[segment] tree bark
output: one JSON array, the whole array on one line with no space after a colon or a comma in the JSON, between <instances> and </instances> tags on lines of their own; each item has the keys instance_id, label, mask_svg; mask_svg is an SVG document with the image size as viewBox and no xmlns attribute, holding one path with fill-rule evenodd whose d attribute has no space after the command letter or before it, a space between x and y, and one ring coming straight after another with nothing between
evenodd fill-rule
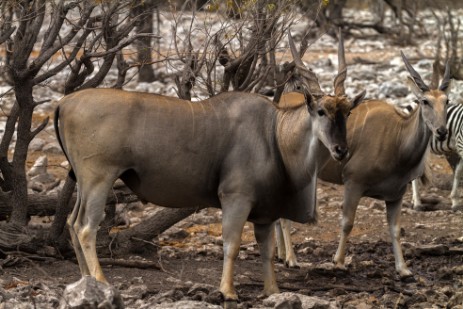
<instances>
[{"instance_id":1,"label":"tree bark","mask_svg":"<svg viewBox=\"0 0 463 309\"><path fill-rule=\"evenodd\" d=\"M152 59L152 41L151 37L147 36L136 40L135 43L137 50L137 59L140 65L139 72L138 80L141 82L152 82L156 80L155 76L154 71L151 65ZM154 10L156 9L157 1L151 0L144 0L139 6L134 7L133 12L134 15L139 15L139 18L137 22L136 29L137 33L153 33L153 18Z\"/></svg>"},{"instance_id":2,"label":"tree bark","mask_svg":"<svg viewBox=\"0 0 463 309\"><path fill-rule=\"evenodd\" d=\"M12 164L13 168L13 173L12 177L13 185L12 197L11 202L13 207L10 221L15 224L24 226L28 223L27 210L27 180L25 166L29 144L32 139L31 129L34 104L32 96L32 89L33 85L30 79L23 80L19 79L15 76L14 80L16 89L15 90L16 98L20 108L17 129L17 141L16 141Z\"/></svg>"}]
</instances>

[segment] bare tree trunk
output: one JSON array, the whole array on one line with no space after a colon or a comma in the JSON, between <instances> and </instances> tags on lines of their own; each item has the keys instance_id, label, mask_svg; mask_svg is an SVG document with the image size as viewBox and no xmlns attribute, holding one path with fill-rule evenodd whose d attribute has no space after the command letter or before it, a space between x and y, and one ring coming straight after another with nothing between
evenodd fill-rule
<instances>
[{"instance_id":1,"label":"bare tree trunk","mask_svg":"<svg viewBox=\"0 0 463 309\"><path fill-rule=\"evenodd\" d=\"M151 65L152 61L152 38L148 36L142 37L135 41L138 55L137 59L140 65L138 79L141 82L152 82L156 80L154 71ZM133 14L139 18L137 22L136 29L137 33L153 33L153 15L157 4L155 0L145 0L140 4L133 8Z\"/></svg>"},{"instance_id":2,"label":"bare tree trunk","mask_svg":"<svg viewBox=\"0 0 463 309\"><path fill-rule=\"evenodd\" d=\"M31 80L22 80L17 78L17 74L14 74L15 92L17 101L20 107L17 129L17 140L15 145L15 149L12 162L13 170L12 180L13 184L13 189L11 202L13 208L10 221L15 224L24 226L28 223L27 210L27 180L25 166L29 144L32 139L31 128L34 105L32 94L32 89L33 85Z\"/></svg>"}]
</instances>

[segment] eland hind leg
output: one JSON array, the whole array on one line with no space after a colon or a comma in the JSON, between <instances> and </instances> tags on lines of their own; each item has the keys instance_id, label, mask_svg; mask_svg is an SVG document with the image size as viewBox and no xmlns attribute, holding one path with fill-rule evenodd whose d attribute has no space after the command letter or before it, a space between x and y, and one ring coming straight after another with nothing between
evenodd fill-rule
<instances>
[{"instance_id":1,"label":"eland hind leg","mask_svg":"<svg viewBox=\"0 0 463 309\"><path fill-rule=\"evenodd\" d=\"M403 255L400 243L400 219L402 202L402 198L395 201L386 201L387 220L388 222L389 230L392 243L395 260L395 268L396 270L402 278L411 277L412 273L407 267L403 257Z\"/></svg>"},{"instance_id":2,"label":"eland hind leg","mask_svg":"<svg viewBox=\"0 0 463 309\"><path fill-rule=\"evenodd\" d=\"M109 191L117 177L108 173L104 175L94 175L93 173L91 178L83 179L78 179L78 184L80 181L80 203L74 210L69 222L71 231L71 235L74 234L73 241L77 256L84 259L84 264L89 274L101 282L107 282L98 260L96 250L96 236L99 225L104 218L104 212L107 196ZM84 276L87 273L83 272Z\"/></svg>"},{"instance_id":3,"label":"eland hind leg","mask_svg":"<svg viewBox=\"0 0 463 309\"><path fill-rule=\"evenodd\" d=\"M291 220L282 218L278 221L280 222L281 236L283 239L283 245L278 245L283 247L284 253L284 262L286 267L293 268L297 268L298 266L297 258L293 248L291 237Z\"/></svg>"},{"instance_id":4,"label":"eland hind leg","mask_svg":"<svg viewBox=\"0 0 463 309\"><path fill-rule=\"evenodd\" d=\"M67 223L70 232L71 240L76 256L81 273L82 276L86 276L91 275L83 253L82 248L79 241L74 229L72 228L74 223L75 222L80 208L81 202L80 191L78 186L77 193L77 197L75 205L72 212L68 218Z\"/></svg>"},{"instance_id":5,"label":"eland hind leg","mask_svg":"<svg viewBox=\"0 0 463 309\"><path fill-rule=\"evenodd\" d=\"M259 246L263 267L264 286L263 295L268 296L275 293L279 293L279 290L277 286L276 280L273 260L275 252L274 225L274 223L270 224L254 224L254 231L256 240Z\"/></svg>"}]
</instances>

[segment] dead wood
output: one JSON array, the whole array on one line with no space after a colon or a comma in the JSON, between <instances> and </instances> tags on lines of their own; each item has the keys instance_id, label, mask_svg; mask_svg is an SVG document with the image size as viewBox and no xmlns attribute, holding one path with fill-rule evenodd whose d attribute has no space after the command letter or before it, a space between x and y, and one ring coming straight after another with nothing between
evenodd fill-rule
<instances>
[{"instance_id":1,"label":"dead wood","mask_svg":"<svg viewBox=\"0 0 463 309\"><path fill-rule=\"evenodd\" d=\"M106 266L118 266L130 268L151 269L161 270L159 263L151 261L139 260L132 260L118 259L104 258L100 258L99 260L101 265Z\"/></svg>"},{"instance_id":2,"label":"dead wood","mask_svg":"<svg viewBox=\"0 0 463 309\"><path fill-rule=\"evenodd\" d=\"M117 253L138 252L146 248L147 242L150 242L163 232L178 222L186 218L197 211L199 208L181 208L177 209L165 208L160 208L155 214L139 223L139 224L129 229L123 230L115 234L110 241L112 246L116 251Z\"/></svg>"},{"instance_id":3,"label":"dead wood","mask_svg":"<svg viewBox=\"0 0 463 309\"><path fill-rule=\"evenodd\" d=\"M28 195L28 201L27 212L28 216L51 216L55 215L56 210L56 206L59 198L57 194L43 195L36 194ZM135 202L139 200L137 196L131 193L120 192L116 192L108 197L107 204L124 203L128 203ZM10 201L10 197L7 195L3 195L0 199L0 221L7 220L11 214L12 208ZM74 204L76 200L76 194L74 193L71 199L71 204Z\"/></svg>"}]
</instances>

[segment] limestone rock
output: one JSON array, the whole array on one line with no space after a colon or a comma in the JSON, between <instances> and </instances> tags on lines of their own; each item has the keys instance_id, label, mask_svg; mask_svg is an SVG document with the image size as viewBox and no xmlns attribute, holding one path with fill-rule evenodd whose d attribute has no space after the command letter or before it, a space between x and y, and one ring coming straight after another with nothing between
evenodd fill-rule
<instances>
[{"instance_id":1,"label":"limestone rock","mask_svg":"<svg viewBox=\"0 0 463 309\"><path fill-rule=\"evenodd\" d=\"M67 286L66 287L63 293L63 297L60 303L60 309L91 309L95 308L116 309L122 309L124 306L122 299L119 293L114 287L97 281L94 277L88 276L84 276L78 281Z\"/></svg>"}]
</instances>

